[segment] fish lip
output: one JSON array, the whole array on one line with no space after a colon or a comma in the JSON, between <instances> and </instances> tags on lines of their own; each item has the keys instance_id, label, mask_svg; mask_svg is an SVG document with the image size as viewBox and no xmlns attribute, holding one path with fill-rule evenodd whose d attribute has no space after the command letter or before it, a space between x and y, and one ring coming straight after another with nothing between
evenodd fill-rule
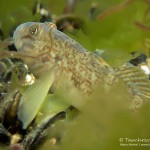
<instances>
[{"instance_id":1,"label":"fish lip","mask_svg":"<svg viewBox=\"0 0 150 150\"><path fill-rule=\"evenodd\" d=\"M13 42L15 46L17 49L18 51L18 48L17 43L19 39L17 34L16 31L17 33L16 29L15 32L13 34Z\"/></svg>"},{"instance_id":2,"label":"fish lip","mask_svg":"<svg viewBox=\"0 0 150 150\"><path fill-rule=\"evenodd\" d=\"M19 32L18 34L16 30L13 35L13 42L17 50L18 51L19 51L21 46L20 37Z\"/></svg>"},{"instance_id":3,"label":"fish lip","mask_svg":"<svg viewBox=\"0 0 150 150\"><path fill-rule=\"evenodd\" d=\"M20 50L22 46L21 38L24 33L26 33L24 30L24 24L20 24L22 25L19 25L16 29L13 34L13 42L18 52L19 50L20 52Z\"/></svg>"},{"instance_id":4,"label":"fish lip","mask_svg":"<svg viewBox=\"0 0 150 150\"><path fill-rule=\"evenodd\" d=\"M18 50L19 49L19 45L17 45L21 42L19 41L20 39L20 34L22 33L19 33L21 30L22 25L21 25L17 27L13 34L13 42L15 46L17 49Z\"/></svg>"}]
</instances>

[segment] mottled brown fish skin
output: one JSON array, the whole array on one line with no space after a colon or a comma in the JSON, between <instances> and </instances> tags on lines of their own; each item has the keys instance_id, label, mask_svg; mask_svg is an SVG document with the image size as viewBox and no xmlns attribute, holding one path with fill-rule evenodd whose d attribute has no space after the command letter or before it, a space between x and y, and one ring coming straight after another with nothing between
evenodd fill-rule
<instances>
[{"instance_id":1,"label":"mottled brown fish skin","mask_svg":"<svg viewBox=\"0 0 150 150\"><path fill-rule=\"evenodd\" d=\"M52 23L41 23L29 22L21 25L17 28L15 32L13 37L15 45L18 51L24 55L29 55L29 57L24 57L24 60L31 69L36 68L40 68L42 71L44 73L52 67L53 65L58 64L60 65L61 74L59 77L58 84L70 85L68 87L72 86L83 94L89 95L91 92L98 84L102 84L109 85L113 82L114 78L114 72L112 68L101 58L93 53L88 51L84 48L77 42L55 28ZM41 73L36 73L39 74Z\"/></svg>"}]
</instances>

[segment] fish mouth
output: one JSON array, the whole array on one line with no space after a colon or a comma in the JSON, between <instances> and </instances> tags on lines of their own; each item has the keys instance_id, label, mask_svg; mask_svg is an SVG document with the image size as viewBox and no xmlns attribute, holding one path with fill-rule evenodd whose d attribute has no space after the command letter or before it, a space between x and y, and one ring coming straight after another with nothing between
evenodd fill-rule
<instances>
[{"instance_id":1,"label":"fish mouth","mask_svg":"<svg viewBox=\"0 0 150 150\"><path fill-rule=\"evenodd\" d=\"M20 49L22 44L21 43L20 39L21 31L20 33L18 28L21 28L19 27L21 26L17 27L13 35L13 42L18 52Z\"/></svg>"},{"instance_id":2,"label":"fish mouth","mask_svg":"<svg viewBox=\"0 0 150 150\"><path fill-rule=\"evenodd\" d=\"M18 52L19 50L20 52L20 47L21 47L19 43L20 43L19 40L19 38L15 38L14 37L13 42Z\"/></svg>"},{"instance_id":3,"label":"fish mouth","mask_svg":"<svg viewBox=\"0 0 150 150\"><path fill-rule=\"evenodd\" d=\"M32 39L31 38L27 33L25 29L19 29L17 28L13 35L13 42L17 50L17 51L24 52L22 51L27 51L27 49L26 45L29 45L26 41L28 38L31 42ZM30 47L32 45L31 43Z\"/></svg>"},{"instance_id":4,"label":"fish mouth","mask_svg":"<svg viewBox=\"0 0 150 150\"><path fill-rule=\"evenodd\" d=\"M23 45L22 43L23 43L22 37L27 36L27 32L28 34L27 30L29 25L27 24L29 23L25 23L20 25L16 28L16 29L13 35L13 40L14 44L18 51L20 51Z\"/></svg>"}]
</instances>

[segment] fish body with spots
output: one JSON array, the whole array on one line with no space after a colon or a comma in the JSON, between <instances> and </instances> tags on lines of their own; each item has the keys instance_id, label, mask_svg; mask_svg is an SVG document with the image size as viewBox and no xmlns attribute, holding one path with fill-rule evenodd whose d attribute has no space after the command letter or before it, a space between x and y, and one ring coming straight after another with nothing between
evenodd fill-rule
<instances>
[{"instance_id":1,"label":"fish body with spots","mask_svg":"<svg viewBox=\"0 0 150 150\"><path fill-rule=\"evenodd\" d=\"M101 57L87 50L83 47L77 42L65 34L57 30L55 25L49 22L45 23L28 22L18 26L13 36L14 43L19 53L21 54L24 61L29 67L32 72L37 78L48 72L52 68L59 68L55 76L55 79L51 87L52 91L54 91L61 87L66 90L66 93L71 93L73 90L74 95L89 96L95 90L98 85L102 85L106 89L110 87L115 81L121 78L125 83L129 92L131 99L137 103L137 101L141 103L144 100L150 99L150 82L146 74L137 66L132 65L131 63L127 63L124 65L115 69L111 68Z\"/></svg>"},{"instance_id":2,"label":"fish body with spots","mask_svg":"<svg viewBox=\"0 0 150 150\"><path fill-rule=\"evenodd\" d=\"M25 56L24 59L25 63L27 64L35 76L40 77L49 70L55 65L59 65L59 72L53 84L55 88L59 86L65 87L68 90L73 88L76 91L84 95L89 95L98 84L102 84L108 86L113 83L114 77L114 70L100 57L93 53L88 51L77 42L68 36L61 32L57 30L53 23L42 23L28 22L19 26L14 33L13 39L16 47L19 53L21 53Z\"/></svg>"},{"instance_id":3,"label":"fish body with spots","mask_svg":"<svg viewBox=\"0 0 150 150\"><path fill-rule=\"evenodd\" d=\"M18 112L18 117L23 123L23 129L27 128L30 123L34 118L39 110L41 105L43 101L46 96L49 89L53 92L59 91L59 87L61 89L62 97L65 96L65 103L73 106L79 109L85 102L84 98L87 99L87 97L92 96L93 91L100 85L106 89L110 88L112 84L121 79L125 82L128 92L130 96L131 102L131 108L134 112L140 107L144 100L150 99L150 82L146 74L137 66L132 65L131 63L127 63L124 65L115 69L111 68L101 57L87 50L74 40L60 31L58 31L53 23L44 23L28 22L18 26L13 36L13 40L18 52L14 53L17 57L22 59L28 66L31 71L38 80L26 90L19 105ZM29 106L34 106L34 107L29 110Z\"/></svg>"}]
</instances>

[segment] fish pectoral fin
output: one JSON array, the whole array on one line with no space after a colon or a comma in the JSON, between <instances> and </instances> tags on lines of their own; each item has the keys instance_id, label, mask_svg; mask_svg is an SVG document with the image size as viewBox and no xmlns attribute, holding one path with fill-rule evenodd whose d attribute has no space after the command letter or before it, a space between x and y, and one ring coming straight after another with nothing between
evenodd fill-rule
<instances>
[{"instance_id":1,"label":"fish pectoral fin","mask_svg":"<svg viewBox=\"0 0 150 150\"><path fill-rule=\"evenodd\" d=\"M18 116L19 120L21 120L23 125L23 129L26 129L28 126L32 121L35 117L39 110L51 86L54 82L56 77L56 75L59 71L59 66L57 65L55 65L47 72L33 84L24 92L19 105L18 108Z\"/></svg>"},{"instance_id":2,"label":"fish pectoral fin","mask_svg":"<svg viewBox=\"0 0 150 150\"><path fill-rule=\"evenodd\" d=\"M149 80L147 75L144 73L145 72L138 67L136 66L123 66L118 68L115 71L117 77L122 78L125 83L127 84L129 91L130 94L135 96L135 97L137 96L139 100L139 97L144 100L148 99L149 101L150 99L150 80Z\"/></svg>"}]
</instances>

